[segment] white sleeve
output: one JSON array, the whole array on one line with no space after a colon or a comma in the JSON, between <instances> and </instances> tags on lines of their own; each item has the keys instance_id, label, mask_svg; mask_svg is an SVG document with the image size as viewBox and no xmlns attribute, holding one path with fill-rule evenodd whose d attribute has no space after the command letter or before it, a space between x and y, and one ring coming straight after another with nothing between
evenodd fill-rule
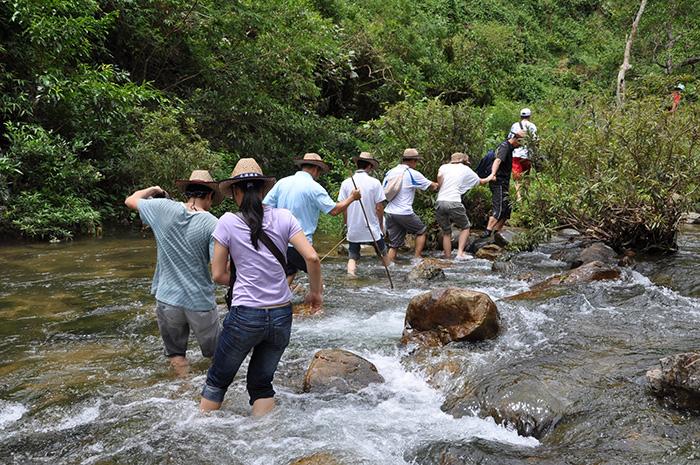
<instances>
[{"instance_id":1,"label":"white sleeve","mask_svg":"<svg viewBox=\"0 0 700 465\"><path fill-rule=\"evenodd\" d=\"M426 190L431 187L432 182L426 178L423 174L413 169L409 169L409 172L412 176L416 184L412 187L416 187L422 190Z\"/></svg>"}]
</instances>

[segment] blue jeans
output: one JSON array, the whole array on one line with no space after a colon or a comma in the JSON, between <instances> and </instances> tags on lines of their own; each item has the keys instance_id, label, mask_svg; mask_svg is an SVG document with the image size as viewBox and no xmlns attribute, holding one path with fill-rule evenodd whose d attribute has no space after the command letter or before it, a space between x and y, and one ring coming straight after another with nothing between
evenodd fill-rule
<instances>
[{"instance_id":1,"label":"blue jeans","mask_svg":"<svg viewBox=\"0 0 700 465\"><path fill-rule=\"evenodd\" d=\"M201 396L211 401L221 403L227 390L248 353L252 351L247 374L247 387L251 406L257 399L274 397L275 392L272 386L272 381L280 359L289 342L292 322L292 305L267 309L239 306L232 307L225 319L212 365L208 371L206 382Z\"/></svg>"}]
</instances>

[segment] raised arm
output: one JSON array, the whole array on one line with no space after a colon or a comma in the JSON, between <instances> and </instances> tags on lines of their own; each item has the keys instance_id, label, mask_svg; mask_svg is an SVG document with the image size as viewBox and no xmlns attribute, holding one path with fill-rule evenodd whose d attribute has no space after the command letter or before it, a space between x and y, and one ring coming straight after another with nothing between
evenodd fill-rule
<instances>
[{"instance_id":1,"label":"raised arm","mask_svg":"<svg viewBox=\"0 0 700 465\"><path fill-rule=\"evenodd\" d=\"M157 195L163 193L167 193L163 189L158 186L152 186L147 188L136 191L126 198L124 203L127 207L131 209L138 210L138 201L142 199L150 198Z\"/></svg>"}]
</instances>

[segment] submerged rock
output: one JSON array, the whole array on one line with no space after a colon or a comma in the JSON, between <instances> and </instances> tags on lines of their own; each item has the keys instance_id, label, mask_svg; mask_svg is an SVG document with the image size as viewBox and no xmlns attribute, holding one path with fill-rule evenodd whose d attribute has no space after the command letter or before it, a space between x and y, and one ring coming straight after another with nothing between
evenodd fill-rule
<instances>
[{"instance_id":1,"label":"submerged rock","mask_svg":"<svg viewBox=\"0 0 700 465\"><path fill-rule=\"evenodd\" d=\"M497 259L501 255L503 251L502 247L496 244L488 244L478 249L475 254L476 258L485 259L493 261Z\"/></svg>"},{"instance_id":2,"label":"submerged rock","mask_svg":"<svg viewBox=\"0 0 700 465\"><path fill-rule=\"evenodd\" d=\"M443 269L444 265L437 260L428 258L424 259L411 270L408 275L408 279L411 281L424 280L428 280L428 281L445 279L445 275Z\"/></svg>"},{"instance_id":3,"label":"submerged rock","mask_svg":"<svg viewBox=\"0 0 700 465\"><path fill-rule=\"evenodd\" d=\"M493 442L480 438L476 438L468 442L440 441L422 445L418 449L409 451L404 454L404 460L409 463L421 464L452 465L525 465L534 463L541 465L550 465L557 462L545 461L538 457L539 453L537 448L517 446L501 442Z\"/></svg>"},{"instance_id":4,"label":"submerged rock","mask_svg":"<svg viewBox=\"0 0 700 465\"><path fill-rule=\"evenodd\" d=\"M345 463L337 459L333 454L326 452L313 453L314 454L296 459L289 463L289 465L342 465Z\"/></svg>"},{"instance_id":5,"label":"submerged rock","mask_svg":"<svg viewBox=\"0 0 700 465\"><path fill-rule=\"evenodd\" d=\"M700 352L688 352L660 359L660 368L649 370L646 374L650 389L657 395L667 399L675 406L682 409L700 410Z\"/></svg>"},{"instance_id":6,"label":"submerged rock","mask_svg":"<svg viewBox=\"0 0 700 465\"><path fill-rule=\"evenodd\" d=\"M303 392L313 392L320 393L334 390L342 394L356 392L373 383L383 383L384 379L373 364L365 359L351 352L340 349L325 349L317 352L314 356L305 374L303 385Z\"/></svg>"},{"instance_id":7,"label":"submerged rock","mask_svg":"<svg viewBox=\"0 0 700 465\"><path fill-rule=\"evenodd\" d=\"M452 415L456 418L477 415L483 418L492 417L497 424L516 429L521 436L532 436L540 439L547 433L553 429L563 416L565 408L563 402L551 393L543 383L536 379L527 378L508 383L494 386L491 382L486 381L473 388L468 388L462 393L446 400L442 407L443 411Z\"/></svg>"},{"instance_id":8,"label":"submerged rock","mask_svg":"<svg viewBox=\"0 0 700 465\"><path fill-rule=\"evenodd\" d=\"M556 287L568 286L596 281L618 279L620 276L620 270L615 266L607 265L599 261L595 261L558 275L553 276L542 282L533 285L530 290L508 297L507 300L521 300L538 299L562 292Z\"/></svg>"},{"instance_id":9,"label":"submerged rock","mask_svg":"<svg viewBox=\"0 0 700 465\"><path fill-rule=\"evenodd\" d=\"M412 298L407 309L402 340L402 344L415 343L420 345L435 346L443 345L455 341L478 341L495 337L499 333L500 319L496 305L487 294L474 291L456 288L446 288L424 293Z\"/></svg>"},{"instance_id":10,"label":"submerged rock","mask_svg":"<svg viewBox=\"0 0 700 465\"><path fill-rule=\"evenodd\" d=\"M580 253L579 258L582 264L585 264L598 261L606 264L617 262L617 253L612 248L601 242L595 242L582 250Z\"/></svg>"}]
</instances>

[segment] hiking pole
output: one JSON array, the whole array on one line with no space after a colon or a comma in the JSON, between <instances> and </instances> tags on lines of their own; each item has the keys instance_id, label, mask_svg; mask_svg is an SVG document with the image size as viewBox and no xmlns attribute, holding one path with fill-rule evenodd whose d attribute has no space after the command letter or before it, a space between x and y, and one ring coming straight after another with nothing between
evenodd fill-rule
<instances>
[{"instance_id":1,"label":"hiking pole","mask_svg":"<svg viewBox=\"0 0 700 465\"><path fill-rule=\"evenodd\" d=\"M331 252L332 252L345 241L345 237L343 237L340 241L329 250L320 260L321 262L328 256L329 256Z\"/></svg>"},{"instance_id":2,"label":"hiking pole","mask_svg":"<svg viewBox=\"0 0 700 465\"><path fill-rule=\"evenodd\" d=\"M379 252L379 248L376 240L370 226L368 218L361 199L360 198L359 202L368 230L372 238L375 248L378 254ZM385 269L390 284L390 288L394 289L392 278L388 268L385 262L383 257L379 257ZM359 190L354 180L354 178L351 174L350 178L352 182L355 189Z\"/></svg>"}]
</instances>

